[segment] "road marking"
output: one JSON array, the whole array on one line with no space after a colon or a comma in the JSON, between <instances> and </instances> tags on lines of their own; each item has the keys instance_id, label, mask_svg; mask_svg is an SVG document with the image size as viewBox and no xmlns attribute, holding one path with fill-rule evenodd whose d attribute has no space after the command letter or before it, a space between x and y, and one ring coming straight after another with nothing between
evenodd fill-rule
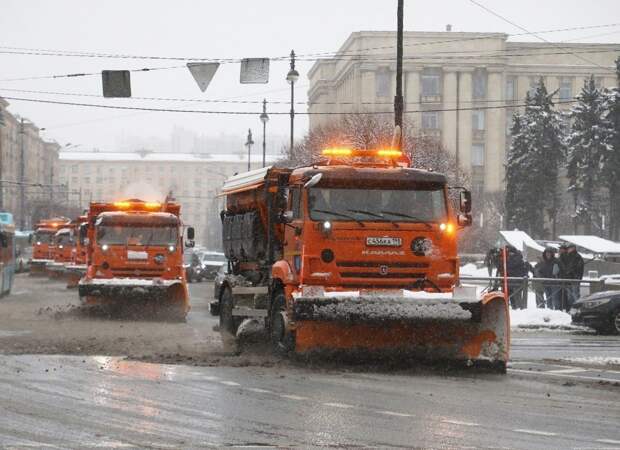
<instances>
[{"instance_id":1,"label":"road marking","mask_svg":"<svg viewBox=\"0 0 620 450\"><path fill-rule=\"evenodd\" d=\"M611 444L620 445L620 440L604 439L598 439L595 442L603 443L607 444Z\"/></svg>"},{"instance_id":2,"label":"road marking","mask_svg":"<svg viewBox=\"0 0 620 450\"><path fill-rule=\"evenodd\" d=\"M390 411L376 411L377 413L385 415L401 417L413 417L413 415L409 414L396 412Z\"/></svg>"},{"instance_id":3,"label":"road marking","mask_svg":"<svg viewBox=\"0 0 620 450\"><path fill-rule=\"evenodd\" d=\"M546 436L554 436L558 435L556 433L541 431L537 430L521 429L515 429L512 431L516 432L528 434Z\"/></svg>"},{"instance_id":4,"label":"road marking","mask_svg":"<svg viewBox=\"0 0 620 450\"><path fill-rule=\"evenodd\" d=\"M219 378L218 377L210 376L205 376L203 375L199 372L195 372L196 375L201 375L204 380L209 381L214 381L214 382L219 380Z\"/></svg>"},{"instance_id":5,"label":"road marking","mask_svg":"<svg viewBox=\"0 0 620 450\"><path fill-rule=\"evenodd\" d=\"M442 419L441 422L444 423L458 425L469 426L473 427L478 426L480 425L477 423L467 422L455 420L446 419Z\"/></svg>"},{"instance_id":6,"label":"road marking","mask_svg":"<svg viewBox=\"0 0 620 450\"><path fill-rule=\"evenodd\" d=\"M289 394L280 394L280 397L293 400L298 400L300 401L305 400L309 400L309 398L307 397L300 396Z\"/></svg>"},{"instance_id":7,"label":"road marking","mask_svg":"<svg viewBox=\"0 0 620 450\"><path fill-rule=\"evenodd\" d=\"M252 392L266 394L270 394L274 393L272 391L258 388L248 388L246 389Z\"/></svg>"},{"instance_id":8,"label":"road marking","mask_svg":"<svg viewBox=\"0 0 620 450\"><path fill-rule=\"evenodd\" d=\"M568 374L582 372L586 372L587 370L588 369L576 368L572 368L568 369L561 369L545 371L548 373L561 374Z\"/></svg>"},{"instance_id":9,"label":"road marking","mask_svg":"<svg viewBox=\"0 0 620 450\"><path fill-rule=\"evenodd\" d=\"M339 408L347 409L354 408L354 406L352 405L340 403L335 403L329 402L327 403L321 403L325 406L329 406Z\"/></svg>"},{"instance_id":10,"label":"road marking","mask_svg":"<svg viewBox=\"0 0 620 450\"><path fill-rule=\"evenodd\" d=\"M515 373L520 373L537 376L537 375L557 377L561 377L575 379L587 380L596 381L604 381L614 383L620 382L620 379L607 378L603 377L583 376L576 376L576 375L552 373L541 371L542 372L517 369L509 369L508 372Z\"/></svg>"},{"instance_id":11,"label":"road marking","mask_svg":"<svg viewBox=\"0 0 620 450\"><path fill-rule=\"evenodd\" d=\"M228 386L240 386L240 384L232 381L228 381L225 380L221 381L220 382L220 383Z\"/></svg>"}]
</instances>

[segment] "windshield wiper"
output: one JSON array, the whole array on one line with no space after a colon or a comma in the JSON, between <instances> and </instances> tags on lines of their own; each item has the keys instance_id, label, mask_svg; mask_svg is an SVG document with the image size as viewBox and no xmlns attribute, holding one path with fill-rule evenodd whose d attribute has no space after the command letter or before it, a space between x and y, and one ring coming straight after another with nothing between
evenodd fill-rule
<instances>
[{"instance_id":1,"label":"windshield wiper","mask_svg":"<svg viewBox=\"0 0 620 450\"><path fill-rule=\"evenodd\" d=\"M314 209L311 211L320 213L329 214L342 217L347 218L356 222L361 226L363 227L365 226L363 222L353 216L346 214L338 212L327 210L318 209Z\"/></svg>"},{"instance_id":2,"label":"windshield wiper","mask_svg":"<svg viewBox=\"0 0 620 450\"><path fill-rule=\"evenodd\" d=\"M388 211L382 210L381 213L395 216L400 217L412 219L417 223L421 223L425 225L427 228L432 229L432 225L425 221L417 217L408 214L390 211Z\"/></svg>"},{"instance_id":3,"label":"windshield wiper","mask_svg":"<svg viewBox=\"0 0 620 450\"><path fill-rule=\"evenodd\" d=\"M348 209L347 211L355 213L365 214L374 217L380 218L385 220L385 216L382 215L371 211L356 209ZM399 226L397 223L390 221L387 222L391 223L395 228L399 228Z\"/></svg>"}]
</instances>

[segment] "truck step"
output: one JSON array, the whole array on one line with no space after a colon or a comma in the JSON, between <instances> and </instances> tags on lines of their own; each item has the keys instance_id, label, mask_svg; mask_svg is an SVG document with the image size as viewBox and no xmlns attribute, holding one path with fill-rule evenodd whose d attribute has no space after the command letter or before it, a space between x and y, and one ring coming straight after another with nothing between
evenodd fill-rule
<instances>
[{"instance_id":1,"label":"truck step","mask_svg":"<svg viewBox=\"0 0 620 450\"><path fill-rule=\"evenodd\" d=\"M259 286L253 287L241 286L237 286L232 288L232 295L263 295L268 294L268 286Z\"/></svg>"}]
</instances>

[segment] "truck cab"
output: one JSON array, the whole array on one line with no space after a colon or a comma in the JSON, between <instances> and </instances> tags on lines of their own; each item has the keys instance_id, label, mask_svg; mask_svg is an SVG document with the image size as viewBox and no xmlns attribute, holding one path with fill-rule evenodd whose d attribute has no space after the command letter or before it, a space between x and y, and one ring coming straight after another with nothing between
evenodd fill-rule
<instances>
[{"instance_id":1,"label":"truck cab","mask_svg":"<svg viewBox=\"0 0 620 450\"><path fill-rule=\"evenodd\" d=\"M32 258L30 261L30 275L40 275L45 273L47 264L53 262L54 240L54 236L59 229L69 223L69 220L65 218L55 218L40 221L35 228L35 231L32 237Z\"/></svg>"}]
</instances>

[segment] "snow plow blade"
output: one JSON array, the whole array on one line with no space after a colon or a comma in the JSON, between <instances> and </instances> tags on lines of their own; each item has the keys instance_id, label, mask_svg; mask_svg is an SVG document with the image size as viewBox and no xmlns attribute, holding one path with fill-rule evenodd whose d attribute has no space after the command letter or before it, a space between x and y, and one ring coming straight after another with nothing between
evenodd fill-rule
<instances>
[{"instance_id":1,"label":"snow plow blade","mask_svg":"<svg viewBox=\"0 0 620 450\"><path fill-rule=\"evenodd\" d=\"M452 299L429 301L398 297L313 298L297 298L294 305L295 339L295 352L299 354L336 351L402 355L432 361L481 361L505 368L509 355L510 328L507 303L502 294L494 293L485 296L482 300L462 302Z\"/></svg>"}]
</instances>

